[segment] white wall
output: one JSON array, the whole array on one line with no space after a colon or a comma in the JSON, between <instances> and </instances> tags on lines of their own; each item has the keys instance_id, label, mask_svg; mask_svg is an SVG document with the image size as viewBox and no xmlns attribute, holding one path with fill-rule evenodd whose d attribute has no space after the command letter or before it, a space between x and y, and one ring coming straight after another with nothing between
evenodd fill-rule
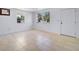
<instances>
[{"instance_id":1,"label":"white wall","mask_svg":"<svg viewBox=\"0 0 79 59\"><path fill-rule=\"evenodd\" d=\"M10 13L11 11L10 16L0 16L0 35L2 35L15 32L24 31L28 30L32 28L34 28L46 31L51 32L59 33L60 35L61 29L61 14L62 10L65 10L61 8L54 8L52 9L47 9L39 11L41 13L42 12L49 11L50 13L50 23L41 22L37 23L37 14L36 16L37 12L33 12L33 13L23 11L16 9L10 9ZM73 16L76 16L76 24L75 27L76 25L76 29L75 33L76 31L76 36L79 37L79 9L75 9L74 13L75 11L75 15ZM19 24L17 24L17 17L15 17L19 14L26 16L25 17L25 23Z\"/></svg>"},{"instance_id":2,"label":"white wall","mask_svg":"<svg viewBox=\"0 0 79 59\"><path fill-rule=\"evenodd\" d=\"M70 31L69 33L72 31L74 34L73 36L76 36L79 37L79 9L76 9L75 8L74 9L72 8L72 9L69 9L69 8L52 8L52 9L42 10L38 12L44 12L44 11L49 11L50 12L50 23L47 23L47 24L43 22L39 22L38 24L37 21L36 17L38 16L36 15L37 13L35 13L35 16L36 16L35 19L33 19L34 20L34 28L36 28L36 29L44 30L44 31L48 31L48 32L55 32L55 33L63 34L61 33L62 32L62 25L61 25L61 21L63 18L61 17L62 15L61 14L63 12L67 10L69 10L70 11L71 10L71 12L68 13L68 12L66 16L68 16L68 18L65 19L71 19L72 20L72 18L75 18L73 19L74 22L73 23L75 23L76 20L76 24L72 25L76 27L73 27L73 29L70 27L69 29L67 28L68 25L67 25L67 23L66 23L66 28L68 31ZM72 36L71 34L73 33L69 34L70 36ZM72 13L72 10L73 10L73 13ZM70 22L70 25L71 25L71 22ZM72 15L74 15L72 16ZM71 17L73 17L71 18ZM74 29L74 28L76 28ZM74 31L74 32L73 31Z\"/></svg>"},{"instance_id":3,"label":"white wall","mask_svg":"<svg viewBox=\"0 0 79 59\"><path fill-rule=\"evenodd\" d=\"M38 12L42 12L49 11L50 13L50 23L41 22L37 23L37 19L36 18L32 20L36 20L34 22L34 28L47 31L50 32L60 33L60 21L61 23L60 18L60 10L62 9L56 9L58 8L54 9L56 8L52 9L48 9L40 11ZM35 15L36 17L36 14Z\"/></svg>"},{"instance_id":4,"label":"white wall","mask_svg":"<svg viewBox=\"0 0 79 59\"><path fill-rule=\"evenodd\" d=\"M14 9L10 9L10 16L1 16L0 14L0 35L2 35L14 32L24 31L30 29L32 25L32 14L29 12L27 12L16 9L12 8ZM19 14L26 16L25 17L25 22L21 24L17 23L17 17L15 17Z\"/></svg>"}]
</instances>

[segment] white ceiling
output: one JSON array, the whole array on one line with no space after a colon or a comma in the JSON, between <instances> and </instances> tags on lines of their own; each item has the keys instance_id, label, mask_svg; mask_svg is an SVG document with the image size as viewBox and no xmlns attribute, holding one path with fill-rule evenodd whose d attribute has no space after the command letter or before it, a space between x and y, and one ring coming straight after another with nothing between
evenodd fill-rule
<instances>
[{"instance_id":1,"label":"white ceiling","mask_svg":"<svg viewBox=\"0 0 79 59\"><path fill-rule=\"evenodd\" d=\"M45 9L46 8L16 8L21 10L33 12Z\"/></svg>"}]
</instances>

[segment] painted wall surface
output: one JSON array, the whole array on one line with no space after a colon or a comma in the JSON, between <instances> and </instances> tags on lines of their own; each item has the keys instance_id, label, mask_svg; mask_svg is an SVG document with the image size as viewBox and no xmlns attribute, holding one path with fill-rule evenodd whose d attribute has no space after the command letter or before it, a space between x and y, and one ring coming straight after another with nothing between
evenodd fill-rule
<instances>
[{"instance_id":1,"label":"painted wall surface","mask_svg":"<svg viewBox=\"0 0 79 59\"><path fill-rule=\"evenodd\" d=\"M21 10L15 9L10 9L10 16L0 16L0 35L2 35L15 32L24 31L28 30L32 28L43 30L45 31L59 33L60 35L61 31L61 18L62 20L61 15L62 10L67 10L63 8L64 9L60 8L54 8L52 9L47 9L36 12L31 12L33 13L29 12L26 12ZM42 22L38 23L37 20L37 13L40 12L41 13L46 11L49 11L50 13L50 23ZM72 12L75 12L74 15L75 13L74 18L76 16L75 20L76 20L75 30L77 38L78 36L79 38L79 9L74 9L76 10ZM25 23L19 24L17 22L17 17L18 13L20 15L24 15L25 17ZM71 28L70 30L72 30Z\"/></svg>"},{"instance_id":2,"label":"painted wall surface","mask_svg":"<svg viewBox=\"0 0 79 59\"><path fill-rule=\"evenodd\" d=\"M22 11L17 9L10 9L10 16L1 16L0 14L0 35L2 35L15 32L24 31L30 29L32 25L32 14L29 12ZM17 23L17 16L18 14L21 15L25 16L25 22L21 24Z\"/></svg>"},{"instance_id":3,"label":"painted wall surface","mask_svg":"<svg viewBox=\"0 0 79 59\"><path fill-rule=\"evenodd\" d=\"M60 21L61 23L60 18L60 10L62 9L56 9L58 8L54 9L48 9L40 11L38 12L42 12L49 11L50 13L50 23L42 22L38 23L37 20L37 15L36 14L38 13L35 14L36 18L34 20L34 28L47 31L49 32L53 32L60 33Z\"/></svg>"},{"instance_id":4,"label":"painted wall surface","mask_svg":"<svg viewBox=\"0 0 79 59\"><path fill-rule=\"evenodd\" d=\"M53 8L53 9L43 10L43 11L41 11L41 12L48 11L50 12L50 23L41 22L39 23L37 22L37 15L36 15L37 13L35 13L35 15L36 16L35 19L33 19L34 20L34 28L36 28L36 29L44 30L49 32L59 33L59 34L62 34L62 25L61 25L61 22L63 18L61 17L63 15L61 13L69 10L69 13L67 12L67 15L66 16L69 17L67 18L65 17L65 19L72 19L73 18L73 20L71 24L71 21L68 21L69 22L67 26L67 22L65 27L66 27L67 32L70 31L69 34L70 36L76 36L79 37L79 9L73 9L73 8L72 9L69 9L69 8ZM72 25L72 28L69 29L67 29L67 27L69 24ZM73 35L72 35L72 33L70 33L70 32L73 32ZM74 24L73 26L72 24ZM72 12L74 12L72 13ZM71 17L73 17L71 18ZM72 28L74 28L72 29ZM40 12L40 11L39 11ZM75 22L76 22L76 23ZM63 30L64 31L64 30Z\"/></svg>"}]
</instances>

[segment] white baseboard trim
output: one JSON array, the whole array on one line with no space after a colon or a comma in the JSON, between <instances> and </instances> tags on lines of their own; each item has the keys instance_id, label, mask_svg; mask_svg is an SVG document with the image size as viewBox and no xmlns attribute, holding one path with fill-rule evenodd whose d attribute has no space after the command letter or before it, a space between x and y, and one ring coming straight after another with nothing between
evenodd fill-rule
<instances>
[{"instance_id":1,"label":"white baseboard trim","mask_svg":"<svg viewBox=\"0 0 79 59\"><path fill-rule=\"evenodd\" d=\"M26 30L16 31L10 32L2 34L0 34L0 36L3 36L16 33L27 31L32 30L30 29L24 29Z\"/></svg>"}]
</instances>

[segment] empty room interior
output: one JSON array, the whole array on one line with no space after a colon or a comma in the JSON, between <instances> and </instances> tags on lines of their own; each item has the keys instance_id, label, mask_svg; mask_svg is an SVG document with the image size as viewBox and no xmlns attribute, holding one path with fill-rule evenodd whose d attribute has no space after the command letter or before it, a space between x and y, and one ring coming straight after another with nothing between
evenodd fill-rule
<instances>
[{"instance_id":1,"label":"empty room interior","mask_svg":"<svg viewBox=\"0 0 79 59\"><path fill-rule=\"evenodd\" d=\"M79 51L79 9L77 8L0 8L0 51Z\"/></svg>"}]
</instances>

